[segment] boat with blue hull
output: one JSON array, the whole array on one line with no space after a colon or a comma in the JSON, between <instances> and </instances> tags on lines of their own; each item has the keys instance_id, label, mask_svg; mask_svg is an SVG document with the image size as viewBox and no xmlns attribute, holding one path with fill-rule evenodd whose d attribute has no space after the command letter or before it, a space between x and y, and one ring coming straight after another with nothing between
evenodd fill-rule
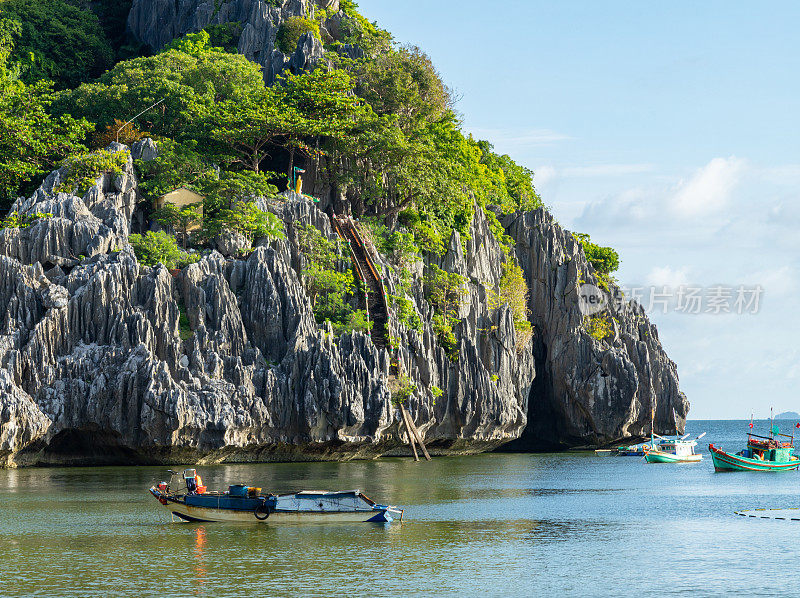
<instances>
[{"instance_id":1,"label":"boat with blue hull","mask_svg":"<svg viewBox=\"0 0 800 598\"><path fill-rule=\"evenodd\" d=\"M173 491L171 485L177 474L173 473L170 483L162 482L150 488L150 492L172 515L182 521L195 522L232 522L247 523L260 522L279 523L302 522L362 522L389 523L398 518L401 522L404 511L394 506L378 504L357 490L347 491L305 491L283 494L263 494L260 488L241 485L231 485L227 491L219 492L207 491L194 468L183 471L185 490Z\"/></svg>"},{"instance_id":2,"label":"boat with blue hull","mask_svg":"<svg viewBox=\"0 0 800 598\"><path fill-rule=\"evenodd\" d=\"M595 454L599 456L631 456L640 457L644 456L644 445L638 445L626 446L623 445L607 449L596 449Z\"/></svg>"}]
</instances>

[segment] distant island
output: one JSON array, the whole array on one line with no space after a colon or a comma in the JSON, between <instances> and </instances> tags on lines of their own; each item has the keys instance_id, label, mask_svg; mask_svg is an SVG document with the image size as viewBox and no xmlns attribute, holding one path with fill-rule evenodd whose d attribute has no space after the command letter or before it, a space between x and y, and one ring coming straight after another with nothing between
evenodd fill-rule
<instances>
[{"instance_id":1,"label":"distant island","mask_svg":"<svg viewBox=\"0 0 800 598\"><path fill-rule=\"evenodd\" d=\"M787 411L779 414L775 416L775 419L783 419L781 420L790 419L800 419L800 414L796 412L792 411Z\"/></svg>"}]
</instances>

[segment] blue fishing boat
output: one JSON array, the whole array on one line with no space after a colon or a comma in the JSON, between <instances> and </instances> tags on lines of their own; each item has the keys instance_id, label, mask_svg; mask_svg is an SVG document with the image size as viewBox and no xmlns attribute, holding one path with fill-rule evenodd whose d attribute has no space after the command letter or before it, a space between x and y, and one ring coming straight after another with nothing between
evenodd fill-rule
<instances>
[{"instance_id":1,"label":"blue fishing boat","mask_svg":"<svg viewBox=\"0 0 800 598\"><path fill-rule=\"evenodd\" d=\"M185 469L181 477L173 471L169 482L162 482L148 489L153 497L174 516L183 521L194 522L235 522L246 523L261 522L280 523L313 521L358 522L389 523L397 517L402 521L404 510L390 505L377 504L357 490L332 492L328 491L302 491L284 494L263 494L261 488L237 484L222 492L208 491L195 469ZM184 480L179 490L173 484L179 476Z\"/></svg>"},{"instance_id":2,"label":"blue fishing boat","mask_svg":"<svg viewBox=\"0 0 800 598\"><path fill-rule=\"evenodd\" d=\"M635 456L640 457L644 456L644 445L636 445L626 446L622 445L608 449L596 449L595 454L599 456Z\"/></svg>"}]
</instances>

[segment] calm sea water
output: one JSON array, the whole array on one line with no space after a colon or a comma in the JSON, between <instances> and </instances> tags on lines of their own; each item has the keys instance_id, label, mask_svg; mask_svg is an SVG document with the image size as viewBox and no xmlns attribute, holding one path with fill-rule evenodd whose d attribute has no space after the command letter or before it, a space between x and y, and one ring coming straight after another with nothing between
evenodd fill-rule
<instances>
[{"instance_id":1,"label":"calm sea water","mask_svg":"<svg viewBox=\"0 0 800 598\"><path fill-rule=\"evenodd\" d=\"M463 458L436 458L428 464L399 459L343 463L229 465L200 468L204 481L212 488L236 482L253 483L276 493L296 489L360 489L373 499L405 506L407 519L401 524L335 524L275 525L177 524L146 492L146 487L165 476L161 467L0 470L0 595L82 596L240 596L353 595L376 596L483 595L494 596L563 595L598 596L676 594L727 595L736 592L765 596L798 592L794 565L800 560L800 522L749 519L733 515L735 509L762 507L799 507L800 473L715 473L705 448L707 440L738 451L747 430L746 422L691 421L686 430L694 434L706 431L702 464L648 465L636 458L600 458L589 452L553 454L489 454Z\"/></svg>"}]
</instances>

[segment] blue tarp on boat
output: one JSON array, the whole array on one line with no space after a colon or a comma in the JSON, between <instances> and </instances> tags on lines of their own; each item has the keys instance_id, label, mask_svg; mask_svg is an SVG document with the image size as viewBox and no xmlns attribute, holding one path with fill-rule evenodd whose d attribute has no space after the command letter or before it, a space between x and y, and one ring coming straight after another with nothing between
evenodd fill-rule
<instances>
[{"instance_id":1,"label":"blue tarp on boat","mask_svg":"<svg viewBox=\"0 0 800 598\"><path fill-rule=\"evenodd\" d=\"M234 510L253 511L265 501L260 498L253 498L233 497L226 495L203 495L195 494L185 496L185 503L189 506L207 508L229 509Z\"/></svg>"}]
</instances>

